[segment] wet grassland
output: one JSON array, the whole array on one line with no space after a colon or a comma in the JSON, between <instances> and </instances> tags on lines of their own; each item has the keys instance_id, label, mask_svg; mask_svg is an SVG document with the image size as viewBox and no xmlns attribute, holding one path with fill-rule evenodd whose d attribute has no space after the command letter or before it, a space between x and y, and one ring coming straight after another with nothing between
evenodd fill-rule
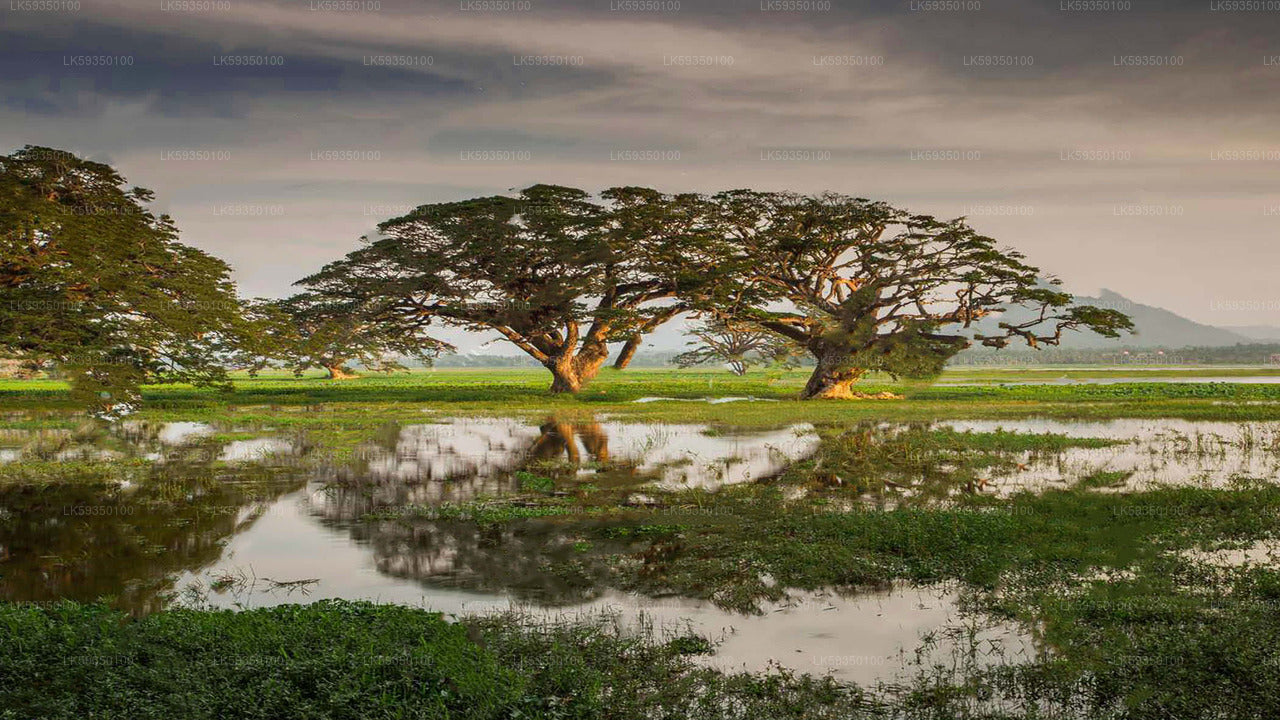
<instances>
[{"instance_id":1,"label":"wet grassland","mask_svg":"<svg viewBox=\"0 0 1280 720\"><path fill-rule=\"evenodd\" d=\"M0 717L1130 717L1137 718L1276 717L1280 708L1280 384L1216 382L1071 383L1111 370L955 372L929 388L873 379L864 390L899 395L895 400L798 402L802 375L630 370L602 376L578 398L548 397L541 373L519 371L440 371L340 382L288 377L243 379L232 394L182 387L150 388L143 409L110 424L74 413L56 382L0 382Z\"/></svg>"}]
</instances>

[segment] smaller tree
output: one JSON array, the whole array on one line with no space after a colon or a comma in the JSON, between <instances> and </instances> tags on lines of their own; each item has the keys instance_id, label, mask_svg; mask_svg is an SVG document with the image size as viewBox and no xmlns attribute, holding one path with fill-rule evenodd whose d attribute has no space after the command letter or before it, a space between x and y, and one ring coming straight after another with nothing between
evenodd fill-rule
<instances>
[{"instance_id":1,"label":"smaller tree","mask_svg":"<svg viewBox=\"0 0 1280 720\"><path fill-rule=\"evenodd\" d=\"M718 363L728 365L730 371L739 376L745 375L750 366L791 365L804 353L804 348L777 334L750 324L720 319L710 319L690 330L696 340L690 341L691 349L678 355L673 359L676 364L685 368L694 366Z\"/></svg>"},{"instance_id":2,"label":"smaller tree","mask_svg":"<svg viewBox=\"0 0 1280 720\"><path fill-rule=\"evenodd\" d=\"M452 346L429 336L417 329L412 330L379 322L353 303L328 300L311 293L303 293L281 300L259 300L252 302L247 313L255 330L253 340L244 344L250 353L240 363L254 373L274 364L291 369L298 375L310 368L325 369L330 379L340 380L357 377L348 364L357 363L373 372L389 372L406 369L400 359L412 357L429 365L440 353L453 351Z\"/></svg>"}]
</instances>

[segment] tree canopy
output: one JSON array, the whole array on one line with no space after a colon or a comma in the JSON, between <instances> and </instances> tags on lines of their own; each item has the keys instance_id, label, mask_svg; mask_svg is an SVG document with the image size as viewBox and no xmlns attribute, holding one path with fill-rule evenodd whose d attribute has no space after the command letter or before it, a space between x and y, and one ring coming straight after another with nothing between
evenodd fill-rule
<instances>
[{"instance_id":1,"label":"tree canopy","mask_svg":"<svg viewBox=\"0 0 1280 720\"><path fill-rule=\"evenodd\" d=\"M704 279L700 271L709 261L700 225L705 219L705 200L691 195L671 196L643 188L620 187L604 191L598 201L582 190L538 184L516 194L421 206L407 215L381 223L379 237L299 283L329 301L361 304L375 320L404 334L419 333L438 323L474 330L494 330L553 372L552 392L576 392L595 375L609 356L608 343L626 342L619 364L623 366L643 336L685 308L682 298Z\"/></svg>"},{"instance_id":2,"label":"tree canopy","mask_svg":"<svg viewBox=\"0 0 1280 720\"><path fill-rule=\"evenodd\" d=\"M582 190L538 184L516 194L425 206L378 226L382 236L300 282L328 302L356 303L380 323L406 333L424 333L434 322L499 333L553 372L552 391L577 391L605 363L609 342L626 341L618 365L624 366L643 335L680 312L691 311L710 319L712 326L769 331L811 353L817 364L804 397L850 398L852 384L869 370L909 377L934 376L953 355L974 342L997 348L1017 340L1033 347L1058 344L1064 331L1088 329L1112 338L1133 327L1123 313L1078 304L1015 251L1004 249L960 220L942 220L860 198L735 190L712 195L669 195L645 188L612 188L595 199ZM1000 319L1013 306L1030 311L1029 320Z\"/></svg>"},{"instance_id":3,"label":"tree canopy","mask_svg":"<svg viewBox=\"0 0 1280 720\"><path fill-rule=\"evenodd\" d=\"M71 379L74 394L93 404L107 406L134 401L141 382L222 383L226 378L221 358L240 339L238 304L227 266L217 258L178 242L178 231L169 216L152 214L145 205L154 195L146 189L132 187L111 167L50 148L28 146L0 160L0 352L33 361L57 363Z\"/></svg>"},{"instance_id":4,"label":"tree canopy","mask_svg":"<svg viewBox=\"0 0 1280 720\"><path fill-rule=\"evenodd\" d=\"M1001 348L1016 340L1033 347L1058 344L1065 330L1088 329L1112 338L1133 326L1119 311L1072 304L1072 296L1058 289L1056 280L1047 279L1018 252L998 247L995 240L978 233L961 219L947 220L912 214L884 203L834 194L811 196L738 190L714 195L714 222L722 256L715 292L698 300L700 309L721 317L754 323L805 347L817 363L803 394L808 398L850 398L852 383L870 370L909 378L937 375L949 358L974 342ZM1032 310L1029 321L1001 321L1000 314L1015 306ZM985 318L996 319L994 332L976 323Z\"/></svg>"}]
</instances>

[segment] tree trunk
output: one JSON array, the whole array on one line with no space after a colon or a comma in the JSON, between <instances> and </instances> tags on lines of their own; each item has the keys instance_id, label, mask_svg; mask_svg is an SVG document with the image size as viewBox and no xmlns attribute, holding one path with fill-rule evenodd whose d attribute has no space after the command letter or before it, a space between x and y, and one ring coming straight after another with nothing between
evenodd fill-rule
<instances>
[{"instance_id":1,"label":"tree trunk","mask_svg":"<svg viewBox=\"0 0 1280 720\"><path fill-rule=\"evenodd\" d=\"M818 355L817 366L810 377L802 394L802 399L853 399L852 385L863 375L863 370L848 366L849 353L838 350L828 350Z\"/></svg>"},{"instance_id":2,"label":"tree trunk","mask_svg":"<svg viewBox=\"0 0 1280 720\"><path fill-rule=\"evenodd\" d=\"M621 370L625 369L634 357L640 347L643 336L637 333L628 339L620 351L613 366L617 370Z\"/></svg>"},{"instance_id":3,"label":"tree trunk","mask_svg":"<svg viewBox=\"0 0 1280 720\"><path fill-rule=\"evenodd\" d=\"M574 368L570 364L566 366L553 366L549 367L553 375L553 382L550 388L550 392L555 393L576 393L582 388L582 382L580 377Z\"/></svg>"},{"instance_id":4,"label":"tree trunk","mask_svg":"<svg viewBox=\"0 0 1280 720\"><path fill-rule=\"evenodd\" d=\"M351 379L358 376L350 372L344 367L344 363L339 362L324 365L325 369L328 373L328 379L335 380L340 380Z\"/></svg>"},{"instance_id":5,"label":"tree trunk","mask_svg":"<svg viewBox=\"0 0 1280 720\"><path fill-rule=\"evenodd\" d=\"M608 357L607 348L602 345L598 347L586 347L575 355L568 355L553 359L545 365L552 372L554 380L549 390L553 393L576 393L588 382L595 377Z\"/></svg>"}]
</instances>

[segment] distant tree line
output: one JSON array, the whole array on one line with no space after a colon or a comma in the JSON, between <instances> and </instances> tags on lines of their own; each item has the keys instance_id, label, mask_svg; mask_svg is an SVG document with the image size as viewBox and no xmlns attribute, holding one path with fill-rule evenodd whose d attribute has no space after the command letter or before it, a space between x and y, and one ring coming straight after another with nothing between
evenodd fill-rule
<instances>
[{"instance_id":1,"label":"distant tree line","mask_svg":"<svg viewBox=\"0 0 1280 720\"><path fill-rule=\"evenodd\" d=\"M1120 346L1116 348L1100 349L1045 348L1040 351L1009 350L998 353L978 348L968 349L956 355L949 364L959 366L994 366L1100 364L1138 364L1145 365L1178 364L1233 365L1280 364L1280 343L1258 343L1227 346L1181 347L1136 347Z\"/></svg>"},{"instance_id":2,"label":"distant tree line","mask_svg":"<svg viewBox=\"0 0 1280 720\"><path fill-rule=\"evenodd\" d=\"M378 234L298 283L300 293L282 300L239 300L224 262L182 243L172 219L146 209L153 193L127 184L113 168L56 149L29 146L0 159L0 354L34 364L51 363L63 369L79 397L104 406L133 401L144 381L226 385L228 369L325 368L334 379L349 375L348 362L385 371L406 356L426 363L454 349L431 334L439 327L495 332L551 373L551 392L577 392L609 361L620 370L631 364L646 335L679 314L699 319L701 344L687 352L682 363L724 359L732 367L806 356L814 366L803 397L850 398L852 385L868 371L927 378L967 346L1057 345L1066 331L1087 329L1113 338L1132 328L1125 314L1076 303L1016 252L1002 248L958 219L943 220L853 196L736 190L710 194L669 194L648 188L615 186L596 195L569 187L537 184L512 194L425 205L378 225ZM1016 305L1029 320L975 324Z\"/></svg>"}]
</instances>

